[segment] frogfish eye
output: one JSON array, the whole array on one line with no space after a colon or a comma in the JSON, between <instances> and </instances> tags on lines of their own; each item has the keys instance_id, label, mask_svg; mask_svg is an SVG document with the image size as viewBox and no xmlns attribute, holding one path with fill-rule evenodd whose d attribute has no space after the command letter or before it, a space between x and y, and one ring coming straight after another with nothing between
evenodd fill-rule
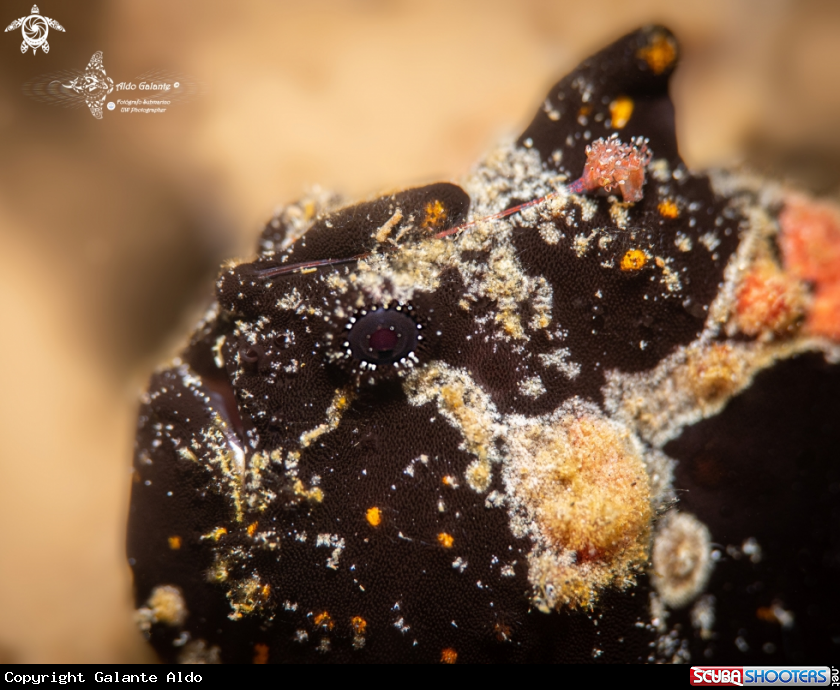
<instances>
[{"instance_id":1,"label":"frogfish eye","mask_svg":"<svg viewBox=\"0 0 840 690\"><path fill-rule=\"evenodd\" d=\"M405 363L406 359L414 359L414 352L422 338L420 334L421 326L409 315L410 307L399 305L392 308L377 308L369 310L362 310L357 317L353 318L347 326L347 337L344 345L349 355L364 365L374 368L381 365Z\"/></svg>"}]
</instances>

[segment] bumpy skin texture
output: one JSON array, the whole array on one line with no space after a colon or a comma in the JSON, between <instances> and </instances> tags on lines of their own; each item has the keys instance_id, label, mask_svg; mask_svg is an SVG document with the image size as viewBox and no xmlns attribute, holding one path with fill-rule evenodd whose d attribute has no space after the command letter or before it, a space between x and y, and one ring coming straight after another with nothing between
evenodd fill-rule
<instances>
[{"instance_id":1,"label":"bumpy skin texture","mask_svg":"<svg viewBox=\"0 0 840 690\"><path fill-rule=\"evenodd\" d=\"M828 579L840 562L835 491L837 432L829 423L840 391L836 344L807 330L812 285L793 276L778 248L785 191L741 176L691 174L679 158L667 81L676 64L677 42L665 28L652 26L624 37L582 64L554 88L524 135L489 155L461 185L433 184L349 207L323 194L289 207L266 226L256 260L226 267L218 280L216 301L179 358L153 376L140 412L128 536L140 626L164 660L246 662L686 661L761 663L815 659L832 649L839 600ZM574 193L592 142L616 134L626 143L643 136L652 155L638 202L626 204L616 192ZM375 310L394 331L369 340L383 349L375 370L360 358ZM698 527L690 549L667 531L667 512L691 512ZM549 194L547 201L504 218L445 231ZM410 355L389 363L392 342L418 337ZM814 407L811 414L784 414L794 390ZM791 479L798 496L809 496L808 507L786 493ZM809 535L803 556L792 534Z\"/></svg>"}]
</instances>

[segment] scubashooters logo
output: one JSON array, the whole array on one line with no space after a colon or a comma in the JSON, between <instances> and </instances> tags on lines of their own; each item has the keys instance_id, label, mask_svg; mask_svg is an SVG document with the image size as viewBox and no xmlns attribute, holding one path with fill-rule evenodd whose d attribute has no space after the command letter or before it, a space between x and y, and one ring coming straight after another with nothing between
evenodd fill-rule
<instances>
[{"instance_id":1,"label":"scubashooters logo","mask_svg":"<svg viewBox=\"0 0 840 690\"><path fill-rule=\"evenodd\" d=\"M828 667L801 667L787 666L765 667L704 667L696 666L690 668L690 685L695 686L776 686L792 687L825 686L832 684L832 670Z\"/></svg>"}]
</instances>

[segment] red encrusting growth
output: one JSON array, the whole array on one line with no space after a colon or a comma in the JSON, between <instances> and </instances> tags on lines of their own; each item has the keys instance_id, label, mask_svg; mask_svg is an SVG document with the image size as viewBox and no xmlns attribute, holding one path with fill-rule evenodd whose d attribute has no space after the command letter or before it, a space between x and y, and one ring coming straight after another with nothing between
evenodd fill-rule
<instances>
[{"instance_id":1,"label":"red encrusting growth","mask_svg":"<svg viewBox=\"0 0 840 690\"><path fill-rule=\"evenodd\" d=\"M741 281L736 297L736 315L738 325L741 331L750 336L792 333L798 324L805 310L806 294L800 281L784 272L772 261L765 259L757 262Z\"/></svg>"},{"instance_id":2,"label":"red encrusting growth","mask_svg":"<svg viewBox=\"0 0 840 690\"><path fill-rule=\"evenodd\" d=\"M790 196L780 215L781 234L780 241L785 267L791 274L814 285L814 296L808 311L806 324L809 331L815 335L840 340L840 211L835 206L818 202L799 196Z\"/></svg>"},{"instance_id":3,"label":"red encrusting growth","mask_svg":"<svg viewBox=\"0 0 840 690\"><path fill-rule=\"evenodd\" d=\"M824 336L836 340L840 340L840 279L819 287L812 302L808 318L808 326L810 331L817 335Z\"/></svg>"},{"instance_id":4,"label":"red encrusting growth","mask_svg":"<svg viewBox=\"0 0 840 690\"><path fill-rule=\"evenodd\" d=\"M648 140L637 136L630 144L623 144L615 134L608 139L598 139L586 148L587 159L582 176L569 187L570 191L578 193L587 192L591 193L601 189L609 193L616 188L620 189L624 202L637 202L643 198L642 188L645 182L645 168L651 161L652 153L647 146Z\"/></svg>"}]
</instances>

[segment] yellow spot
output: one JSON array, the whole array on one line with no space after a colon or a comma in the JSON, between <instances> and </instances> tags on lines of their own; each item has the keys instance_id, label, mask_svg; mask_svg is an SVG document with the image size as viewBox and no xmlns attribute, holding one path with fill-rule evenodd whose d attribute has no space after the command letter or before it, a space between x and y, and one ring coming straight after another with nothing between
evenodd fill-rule
<instances>
[{"instance_id":1,"label":"yellow spot","mask_svg":"<svg viewBox=\"0 0 840 690\"><path fill-rule=\"evenodd\" d=\"M446 486L450 488L456 489L460 486L457 478L451 475L447 475L442 478L442 483Z\"/></svg>"},{"instance_id":2,"label":"yellow spot","mask_svg":"<svg viewBox=\"0 0 840 690\"><path fill-rule=\"evenodd\" d=\"M381 523L381 510L377 507L370 507L366 512L366 518L371 526L376 527Z\"/></svg>"},{"instance_id":3,"label":"yellow spot","mask_svg":"<svg viewBox=\"0 0 840 690\"><path fill-rule=\"evenodd\" d=\"M268 645L259 643L254 646L253 664L264 664L268 663L269 649Z\"/></svg>"},{"instance_id":4,"label":"yellow spot","mask_svg":"<svg viewBox=\"0 0 840 690\"><path fill-rule=\"evenodd\" d=\"M256 532L258 526L258 522L256 521L247 526L247 532L249 537L253 537Z\"/></svg>"},{"instance_id":5,"label":"yellow spot","mask_svg":"<svg viewBox=\"0 0 840 690\"><path fill-rule=\"evenodd\" d=\"M315 616L314 621L316 628L322 628L325 630L330 631L334 628L334 623L330 615L327 611L325 611Z\"/></svg>"},{"instance_id":6,"label":"yellow spot","mask_svg":"<svg viewBox=\"0 0 840 690\"><path fill-rule=\"evenodd\" d=\"M304 268L299 270L300 274L309 274L313 273L317 271L317 268L313 267L309 267L311 268Z\"/></svg>"},{"instance_id":7,"label":"yellow spot","mask_svg":"<svg viewBox=\"0 0 840 690\"><path fill-rule=\"evenodd\" d=\"M425 210L425 217L421 227L428 228L437 228L447 217L447 213L444 204L438 200L427 203Z\"/></svg>"},{"instance_id":8,"label":"yellow spot","mask_svg":"<svg viewBox=\"0 0 840 690\"><path fill-rule=\"evenodd\" d=\"M452 547L454 543L454 539L452 535L442 532L437 535L437 539L440 545L447 549Z\"/></svg>"},{"instance_id":9,"label":"yellow spot","mask_svg":"<svg viewBox=\"0 0 840 690\"><path fill-rule=\"evenodd\" d=\"M652 72L656 75L662 74L666 70L674 63L677 57L677 50L675 42L670 36L657 32L652 38L651 42L646 46L637 52L637 56L645 61Z\"/></svg>"},{"instance_id":10,"label":"yellow spot","mask_svg":"<svg viewBox=\"0 0 840 690\"><path fill-rule=\"evenodd\" d=\"M365 634L367 626L367 621L363 618L359 616L356 616L351 619L351 625L355 636L361 636Z\"/></svg>"},{"instance_id":11,"label":"yellow spot","mask_svg":"<svg viewBox=\"0 0 840 690\"><path fill-rule=\"evenodd\" d=\"M180 549L182 542L181 537L177 536L172 536L168 538L169 549L176 550Z\"/></svg>"},{"instance_id":12,"label":"yellow spot","mask_svg":"<svg viewBox=\"0 0 840 690\"><path fill-rule=\"evenodd\" d=\"M647 261L645 254L641 250L635 249L631 249L625 253L621 260L620 266L622 271L637 271L644 267Z\"/></svg>"},{"instance_id":13,"label":"yellow spot","mask_svg":"<svg viewBox=\"0 0 840 690\"><path fill-rule=\"evenodd\" d=\"M634 101L629 97L625 96L621 96L610 103L610 112L613 129L623 129L626 125L631 117L634 109Z\"/></svg>"},{"instance_id":14,"label":"yellow spot","mask_svg":"<svg viewBox=\"0 0 840 690\"><path fill-rule=\"evenodd\" d=\"M296 496L300 497L313 502L318 503L323 502L323 492L319 486L308 490L300 479L296 479L293 485L293 490Z\"/></svg>"},{"instance_id":15,"label":"yellow spot","mask_svg":"<svg viewBox=\"0 0 840 690\"><path fill-rule=\"evenodd\" d=\"M659 203L658 210L661 216L672 219L679 217L679 210L676 204L673 200L667 199Z\"/></svg>"},{"instance_id":16,"label":"yellow spot","mask_svg":"<svg viewBox=\"0 0 840 690\"><path fill-rule=\"evenodd\" d=\"M221 539L221 537L227 534L227 529L223 527L218 527L210 533L202 536L202 539L212 539L217 542Z\"/></svg>"},{"instance_id":17,"label":"yellow spot","mask_svg":"<svg viewBox=\"0 0 840 690\"><path fill-rule=\"evenodd\" d=\"M304 205L303 212L304 210L304 220L308 222L314 218L316 209L315 203L311 200L308 200Z\"/></svg>"},{"instance_id":18,"label":"yellow spot","mask_svg":"<svg viewBox=\"0 0 840 690\"><path fill-rule=\"evenodd\" d=\"M270 596L271 588L270 584L265 584L262 588L261 592L263 599L266 599Z\"/></svg>"},{"instance_id":19,"label":"yellow spot","mask_svg":"<svg viewBox=\"0 0 840 690\"><path fill-rule=\"evenodd\" d=\"M441 653L441 664L456 664L458 654L454 649L450 648L444 648Z\"/></svg>"}]
</instances>

